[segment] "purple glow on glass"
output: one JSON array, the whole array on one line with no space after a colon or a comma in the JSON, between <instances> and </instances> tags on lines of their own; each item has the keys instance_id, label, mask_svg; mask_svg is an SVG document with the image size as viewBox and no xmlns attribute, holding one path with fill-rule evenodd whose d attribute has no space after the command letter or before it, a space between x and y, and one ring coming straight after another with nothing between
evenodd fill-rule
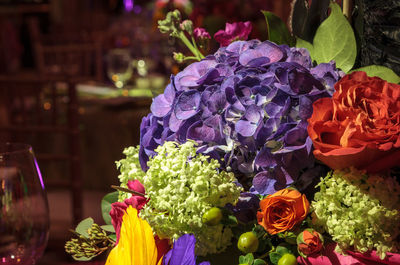
<instances>
[{"instance_id":1,"label":"purple glow on glass","mask_svg":"<svg viewBox=\"0 0 400 265\"><path fill-rule=\"evenodd\" d=\"M133 0L125 0L123 1L124 3L125 11L128 12L132 11L134 6Z\"/></svg>"},{"instance_id":2,"label":"purple glow on glass","mask_svg":"<svg viewBox=\"0 0 400 265\"><path fill-rule=\"evenodd\" d=\"M34 158L34 161L38 174L42 189L44 190L45 188L41 172L38 165L36 158Z\"/></svg>"},{"instance_id":3,"label":"purple glow on glass","mask_svg":"<svg viewBox=\"0 0 400 265\"><path fill-rule=\"evenodd\" d=\"M141 13L142 9L140 6L136 5L133 7L133 11L136 15L137 14Z\"/></svg>"}]
</instances>

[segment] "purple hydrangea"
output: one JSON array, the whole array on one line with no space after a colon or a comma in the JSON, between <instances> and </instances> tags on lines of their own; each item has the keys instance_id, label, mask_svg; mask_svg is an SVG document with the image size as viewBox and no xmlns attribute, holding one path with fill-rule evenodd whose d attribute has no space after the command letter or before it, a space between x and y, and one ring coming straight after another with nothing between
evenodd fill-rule
<instances>
[{"instance_id":1,"label":"purple hydrangea","mask_svg":"<svg viewBox=\"0 0 400 265\"><path fill-rule=\"evenodd\" d=\"M198 62L193 63L175 76L171 76L171 81L163 93L154 99L151 108L151 113L143 119L140 130L140 160L142 168L146 171L148 158L155 154L154 149L165 141L170 140L182 143L189 139L197 141L199 145L199 152L221 161L222 168L234 172L243 185L252 186L252 190L260 194L270 194L295 182L302 176L314 168L314 158L312 154L312 143L307 134L307 119L312 115L312 103L319 98L332 96L333 84L344 74L336 68L334 63L321 64L313 68L308 51L302 48L290 48L285 45L277 45L268 41L250 40L252 41L237 41Z\"/></svg>"}]
</instances>

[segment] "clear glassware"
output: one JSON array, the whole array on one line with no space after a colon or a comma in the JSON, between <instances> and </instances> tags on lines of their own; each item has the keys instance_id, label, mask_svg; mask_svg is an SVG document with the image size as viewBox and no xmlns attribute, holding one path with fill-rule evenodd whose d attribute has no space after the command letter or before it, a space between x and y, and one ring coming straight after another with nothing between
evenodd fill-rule
<instances>
[{"instance_id":1,"label":"clear glassware","mask_svg":"<svg viewBox=\"0 0 400 265\"><path fill-rule=\"evenodd\" d=\"M47 244L49 229L49 216L48 203L42 176L40 171L31 146L23 144L6 143L8 144L0 144L0 264L14 265L32 265L41 257Z\"/></svg>"},{"instance_id":2,"label":"clear glassware","mask_svg":"<svg viewBox=\"0 0 400 265\"><path fill-rule=\"evenodd\" d=\"M118 89L122 89L131 78L133 73L132 63L132 59L130 55L130 51L125 49L113 49L108 53L107 58L107 75L113 82Z\"/></svg>"}]
</instances>

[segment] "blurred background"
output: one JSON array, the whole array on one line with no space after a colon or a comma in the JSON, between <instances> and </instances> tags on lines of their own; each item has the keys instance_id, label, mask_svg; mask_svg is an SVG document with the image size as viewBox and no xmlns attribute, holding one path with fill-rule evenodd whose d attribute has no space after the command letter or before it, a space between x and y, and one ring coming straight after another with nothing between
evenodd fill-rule
<instances>
[{"instance_id":1,"label":"blurred background","mask_svg":"<svg viewBox=\"0 0 400 265\"><path fill-rule=\"evenodd\" d=\"M157 28L157 20L164 18L167 12L178 8L185 18L191 19L196 27L203 27L212 35L217 31L225 28L225 22L251 21L253 26L251 38L266 39L266 27L265 20L260 10L272 11L286 21L289 15L290 0L103 0L0 0L0 142L21 142L31 144L37 156L47 190L50 215L50 239L45 255L37 264L68 264L74 262L64 253L63 245L72 235L68 230L85 217L92 216L97 223L102 223L100 204L101 198L111 190L110 185L118 183L115 162L123 157L122 152L125 147L139 144L139 128L142 117L148 114L152 97L162 92L172 73L176 73L186 65L178 65L172 58L172 51L187 52L176 40L160 33ZM212 41L208 53L214 52L219 46ZM105 257L98 257L100 265Z\"/></svg>"}]
</instances>

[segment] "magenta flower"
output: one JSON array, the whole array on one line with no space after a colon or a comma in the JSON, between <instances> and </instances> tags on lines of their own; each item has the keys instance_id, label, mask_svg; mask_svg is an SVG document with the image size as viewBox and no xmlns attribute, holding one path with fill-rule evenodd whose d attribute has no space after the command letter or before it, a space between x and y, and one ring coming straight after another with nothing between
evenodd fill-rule
<instances>
[{"instance_id":1,"label":"magenta flower","mask_svg":"<svg viewBox=\"0 0 400 265\"><path fill-rule=\"evenodd\" d=\"M144 207L147 202L147 199L141 196L133 195L127 199L123 202L118 202L112 203L111 208L110 214L111 218L111 222L114 227L116 234L116 244L118 244L122 222L122 218L127 209L130 205L138 210L138 212ZM127 185L129 189L134 191L139 192L144 194L145 192L144 186L137 180L129 181Z\"/></svg>"},{"instance_id":2,"label":"magenta flower","mask_svg":"<svg viewBox=\"0 0 400 265\"><path fill-rule=\"evenodd\" d=\"M202 28L199 27L194 29L193 33L196 39L211 39L211 37L209 33L203 28Z\"/></svg>"},{"instance_id":3,"label":"magenta flower","mask_svg":"<svg viewBox=\"0 0 400 265\"><path fill-rule=\"evenodd\" d=\"M226 23L225 30L220 30L214 34L214 38L219 44L220 42L221 47L227 46L231 43L237 40L247 40L248 37L252 29L252 26L250 21L246 21L248 22L235 22L231 24L230 23Z\"/></svg>"}]
</instances>

